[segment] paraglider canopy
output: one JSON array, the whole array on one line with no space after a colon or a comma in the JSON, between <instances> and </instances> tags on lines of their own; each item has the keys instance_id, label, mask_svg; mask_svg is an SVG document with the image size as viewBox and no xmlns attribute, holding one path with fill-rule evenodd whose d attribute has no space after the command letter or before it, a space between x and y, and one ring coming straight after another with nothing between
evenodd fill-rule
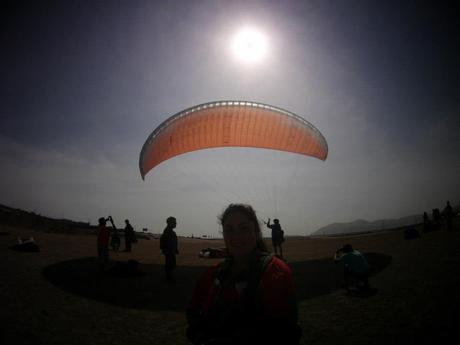
<instances>
[{"instance_id":1,"label":"paraglider canopy","mask_svg":"<svg viewBox=\"0 0 460 345\"><path fill-rule=\"evenodd\" d=\"M315 157L322 160L327 159L328 149L327 142L321 133L311 124L303 118L291 112L269 105L255 102L243 101L217 101L202 104L186 109L170 117L157 127L149 136L143 146L140 154L139 165L141 175L143 179L148 172L162 162L172 157L189 152L208 148L231 147L249 147L270 149L295 153Z\"/></svg>"}]
</instances>

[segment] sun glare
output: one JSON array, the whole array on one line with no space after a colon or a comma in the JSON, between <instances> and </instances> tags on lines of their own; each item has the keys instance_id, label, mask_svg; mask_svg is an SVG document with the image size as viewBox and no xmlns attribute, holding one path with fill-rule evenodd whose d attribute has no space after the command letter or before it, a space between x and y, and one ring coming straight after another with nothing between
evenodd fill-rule
<instances>
[{"instance_id":1,"label":"sun glare","mask_svg":"<svg viewBox=\"0 0 460 345\"><path fill-rule=\"evenodd\" d=\"M262 33L257 30L249 28L247 28L238 32L234 37L232 43L232 50L236 57L242 61L248 63L253 63L258 62L262 60L266 54L267 50L267 41L266 37Z\"/></svg>"}]
</instances>

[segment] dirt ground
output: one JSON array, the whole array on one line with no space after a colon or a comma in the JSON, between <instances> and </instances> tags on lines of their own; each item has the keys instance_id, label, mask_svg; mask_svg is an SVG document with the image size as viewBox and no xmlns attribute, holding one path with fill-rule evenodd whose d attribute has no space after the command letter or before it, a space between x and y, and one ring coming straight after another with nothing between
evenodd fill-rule
<instances>
[{"instance_id":1,"label":"dirt ground","mask_svg":"<svg viewBox=\"0 0 460 345\"><path fill-rule=\"evenodd\" d=\"M180 238L176 284L172 285L165 282L162 269L163 259L160 252L158 240L141 240L133 246L133 253L109 252L113 262L126 262L130 259L139 260L141 275L129 278L111 275L100 276L97 271L95 235L87 235L52 233L2 226L0 230L0 326L0 344L187 344L184 331L186 326L184 310L192 292L196 278L207 266L215 264L218 260L198 258L198 252L204 247L223 247L222 241ZM455 335L460 316L458 287L460 282L460 233L457 218L456 229L449 232L444 229L424 234L419 239L405 240L401 231L397 231L351 237L316 238L302 237L288 237L284 246L285 256L293 271L299 304L299 321L303 330L302 344L446 344L449 335ZM378 290L374 295L360 297L347 295L341 288L342 269L332 261L333 253L346 242L367 255L372 267L371 285ZM42 251L36 253L24 253L8 249L18 238L33 236Z\"/></svg>"}]
</instances>

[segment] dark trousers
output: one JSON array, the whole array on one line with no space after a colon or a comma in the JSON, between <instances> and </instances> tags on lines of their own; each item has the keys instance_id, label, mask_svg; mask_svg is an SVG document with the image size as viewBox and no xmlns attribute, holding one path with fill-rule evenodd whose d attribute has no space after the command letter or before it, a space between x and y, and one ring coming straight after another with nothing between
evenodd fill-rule
<instances>
[{"instance_id":1,"label":"dark trousers","mask_svg":"<svg viewBox=\"0 0 460 345\"><path fill-rule=\"evenodd\" d=\"M279 248L280 256L283 257L282 244L283 243L279 240L272 239L272 243L274 251L277 256L278 252L278 250Z\"/></svg>"},{"instance_id":2,"label":"dark trousers","mask_svg":"<svg viewBox=\"0 0 460 345\"><path fill-rule=\"evenodd\" d=\"M362 283L362 287L367 288L369 288L369 284L368 280L369 274L359 274L350 270L346 267L344 270L344 278L345 288L348 289L350 284L350 282L358 282Z\"/></svg>"},{"instance_id":3,"label":"dark trousers","mask_svg":"<svg viewBox=\"0 0 460 345\"><path fill-rule=\"evenodd\" d=\"M131 252L132 247L131 246L131 242L132 244L131 240L126 240L125 238L125 248L126 246L125 250L128 252Z\"/></svg>"},{"instance_id":4,"label":"dark trousers","mask_svg":"<svg viewBox=\"0 0 460 345\"><path fill-rule=\"evenodd\" d=\"M173 280L173 278L172 274L174 270L176 267L176 258L175 254L165 254L165 268L166 278L169 280Z\"/></svg>"},{"instance_id":5,"label":"dark trousers","mask_svg":"<svg viewBox=\"0 0 460 345\"><path fill-rule=\"evenodd\" d=\"M107 245L98 245L97 249L98 253L98 257L99 269L100 271L104 271L107 267L109 260L109 249Z\"/></svg>"}]
</instances>

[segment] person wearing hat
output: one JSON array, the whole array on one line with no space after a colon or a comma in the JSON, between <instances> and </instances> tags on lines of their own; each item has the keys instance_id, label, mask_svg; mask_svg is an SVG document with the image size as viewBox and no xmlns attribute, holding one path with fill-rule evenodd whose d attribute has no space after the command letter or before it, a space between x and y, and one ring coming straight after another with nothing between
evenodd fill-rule
<instances>
[{"instance_id":1,"label":"person wearing hat","mask_svg":"<svg viewBox=\"0 0 460 345\"><path fill-rule=\"evenodd\" d=\"M163 232L160 238L160 248L162 252L165 257L165 268L166 280L169 282L174 282L173 272L176 267L176 254L178 254L178 241L177 236L174 230L176 228L177 224L176 218L172 217L168 217L166 221L167 225Z\"/></svg>"},{"instance_id":2,"label":"person wearing hat","mask_svg":"<svg viewBox=\"0 0 460 345\"><path fill-rule=\"evenodd\" d=\"M341 248L336 251L334 257L335 262L342 262L344 269L344 288L348 291L350 291L350 282L353 281L357 282L357 287L361 289L369 289L368 276L369 278L370 267L368 262L362 253L357 250L353 249L352 245L346 244Z\"/></svg>"}]
</instances>

